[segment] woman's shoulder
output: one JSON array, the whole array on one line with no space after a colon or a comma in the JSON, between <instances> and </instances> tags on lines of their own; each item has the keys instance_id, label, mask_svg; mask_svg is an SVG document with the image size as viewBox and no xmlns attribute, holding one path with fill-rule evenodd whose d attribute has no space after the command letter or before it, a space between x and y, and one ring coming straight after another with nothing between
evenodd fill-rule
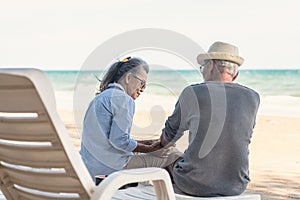
<instances>
[{"instance_id":1,"label":"woman's shoulder","mask_svg":"<svg viewBox=\"0 0 300 200\"><path fill-rule=\"evenodd\" d=\"M125 103L134 104L134 100L127 94L122 90L121 90L114 88L110 88L105 90L96 96L95 99L97 101L106 102L123 103L121 104Z\"/></svg>"}]
</instances>

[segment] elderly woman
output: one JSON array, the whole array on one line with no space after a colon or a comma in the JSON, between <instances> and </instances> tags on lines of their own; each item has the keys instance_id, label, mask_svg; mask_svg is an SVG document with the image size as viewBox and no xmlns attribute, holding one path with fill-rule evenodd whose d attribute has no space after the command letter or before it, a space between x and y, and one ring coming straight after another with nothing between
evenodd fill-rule
<instances>
[{"instance_id":1,"label":"elderly woman","mask_svg":"<svg viewBox=\"0 0 300 200\"><path fill-rule=\"evenodd\" d=\"M84 120L81 147L80 153L85 164L92 178L96 175L103 174L107 175L113 172L126 168L155 167L166 167L169 162L166 157L158 154L135 154L132 152L139 152L144 153L153 152L161 148L159 140L147 141L137 141L129 137L135 110L134 100L145 90L149 67L146 62L139 58L131 58L129 57L113 64L111 66L105 75L100 85L100 93L93 99L88 108Z\"/></svg>"}]
</instances>

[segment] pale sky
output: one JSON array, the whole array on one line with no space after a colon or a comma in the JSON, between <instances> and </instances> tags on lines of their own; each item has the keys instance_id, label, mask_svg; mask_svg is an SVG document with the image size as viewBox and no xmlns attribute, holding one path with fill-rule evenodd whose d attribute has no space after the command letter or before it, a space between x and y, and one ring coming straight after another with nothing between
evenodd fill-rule
<instances>
[{"instance_id":1,"label":"pale sky","mask_svg":"<svg viewBox=\"0 0 300 200\"><path fill-rule=\"evenodd\" d=\"M102 1L62 0L43 1L39 0L5 0L0 0L0 67L30 66L45 69L79 69L92 51L104 42L114 36L131 30L145 28L156 28L172 30L184 35L193 40L205 50L215 41L222 41L232 43L239 47L240 53L245 59L244 68L300 68L300 1L296 0L211 0L207 1L197 0L109 0Z\"/></svg>"}]
</instances>

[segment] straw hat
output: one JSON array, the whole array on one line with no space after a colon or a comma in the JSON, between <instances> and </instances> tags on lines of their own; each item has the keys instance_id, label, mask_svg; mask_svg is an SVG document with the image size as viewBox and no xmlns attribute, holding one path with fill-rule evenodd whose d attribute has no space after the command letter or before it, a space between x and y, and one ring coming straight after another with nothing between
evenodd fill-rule
<instances>
[{"instance_id":1,"label":"straw hat","mask_svg":"<svg viewBox=\"0 0 300 200\"><path fill-rule=\"evenodd\" d=\"M239 54L238 49L236 46L226 43L222 42L214 42L210 47L208 51L208 53L199 54L197 57L197 59L198 63L202 65L206 63L204 62L207 60L213 59L230 61L235 63L239 65L239 66L243 64L244 59L237 54Z\"/></svg>"}]
</instances>

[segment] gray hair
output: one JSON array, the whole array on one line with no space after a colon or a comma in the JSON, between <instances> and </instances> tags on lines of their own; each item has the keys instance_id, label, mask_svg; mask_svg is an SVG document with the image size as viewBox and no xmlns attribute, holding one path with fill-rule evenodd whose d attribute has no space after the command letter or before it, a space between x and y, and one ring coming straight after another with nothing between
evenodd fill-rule
<instances>
[{"instance_id":1,"label":"gray hair","mask_svg":"<svg viewBox=\"0 0 300 200\"><path fill-rule=\"evenodd\" d=\"M146 72L147 74L149 71L149 66L145 61L140 58L135 57L131 58L132 57L128 57L120 61L116 62L112 64L104 76L102 80L97 79L101 82L100 84L99 91L96 92L96 95L103 91L107 88L110 83L118 82L127 72L137 73L137 67L141 65Z\"/></svg>"},{"instance_id":2,"label":"gray hair","mask_svg":"<svg viewBox=\"0 0 300 200\"><path fill-rule=\"evenodd\" d=\"M226 72L224 71L227 70L226 73L227 73L233 77L238 73L238 64L228 61L224 60L213 60L214 64L218 69L220 73Z\"/></svg>"}]
</instances>

